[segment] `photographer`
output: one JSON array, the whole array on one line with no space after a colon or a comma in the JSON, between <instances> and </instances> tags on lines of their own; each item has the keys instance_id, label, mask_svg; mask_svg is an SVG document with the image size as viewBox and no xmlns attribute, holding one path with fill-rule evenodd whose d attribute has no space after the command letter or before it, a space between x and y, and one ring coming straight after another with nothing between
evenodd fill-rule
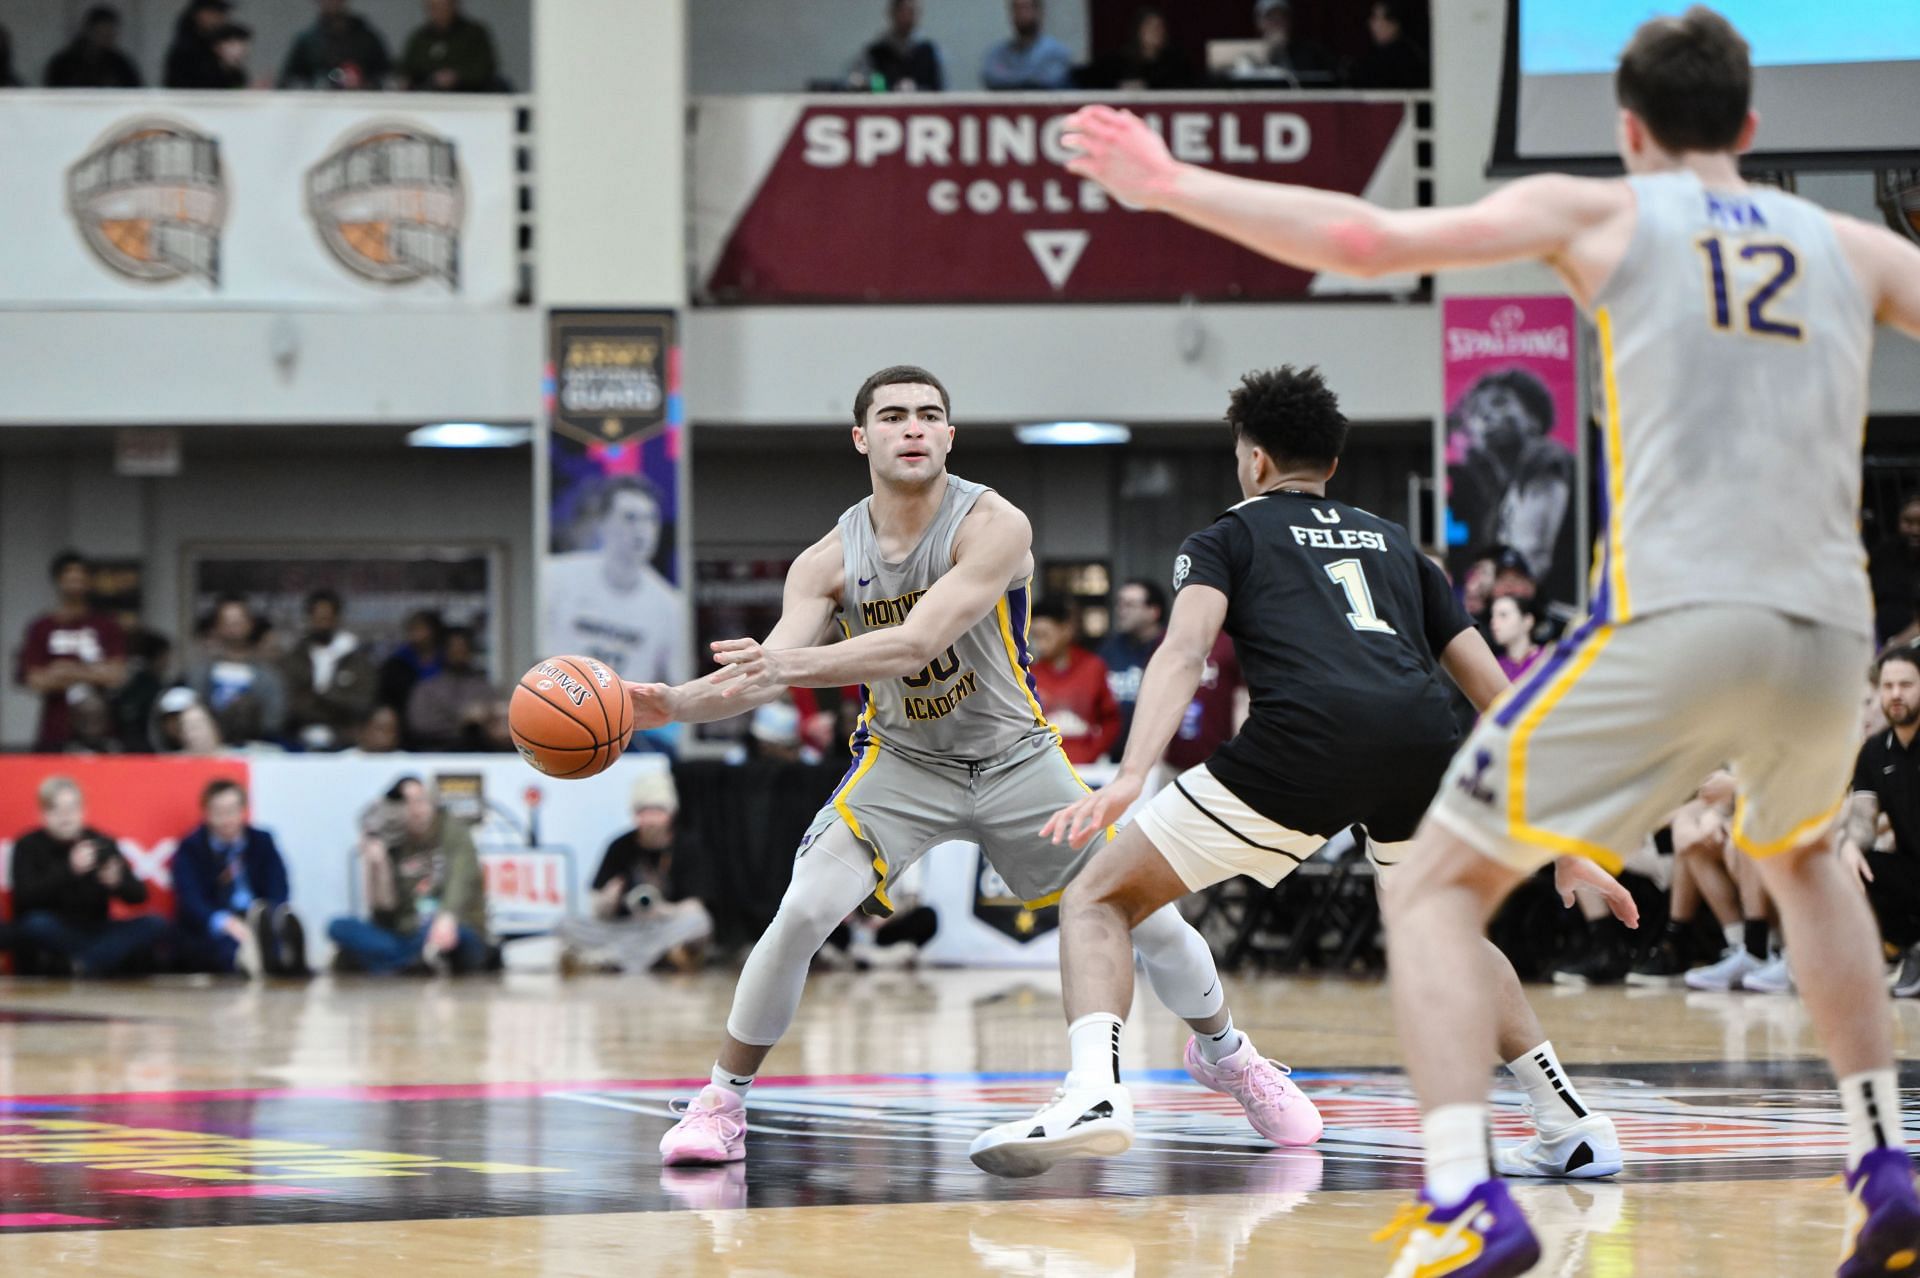
<instances>
[{"instance_id":1,"label":"photographer","mask_svg":"<svg viewBox=\"0 0 1920 1278\"><path fill-rule=\"evenodd\" d=\"M592 883L591 919L570 919L557 930L568 966L633 972L648 970L664 959L677 970L695 970L701 965L703 944L712 932L712 921L701 902L687 893L675 873L675 864L688 842L675 831L679 797L670 772L656 771L642 774L634 783L632 798L634 827L611 842Z\"/></svg>"},{"instance_id":2,"label":"photographer","mask_svg":"<svg viewBox=\"0 0 1920 1278\"><path fill-rule=\"evenodd\" d=\"M337 918L327 929L346 966L381 974L424 969L457 972L481 971L489 961L483 881L477 854L469 827L440 806L419 777L404 776L363 815L358 858L371 919Z\"/></svg>"},{"instance_id":3,"label":"photographer","mask_svg":"<svg viewBox=\"0 0 1920 1278\"><path fill-rule=\"evenodd\" d=\"M11 871L18 930L27 943L69 965L74 976L107 975L142 957L150 961L152 948L169 930L166 921L154 915L117 921L110 919L110 900L136 905L147 901L147 888L133 874L112 838L86 825L83 795L76 781L57 775L42 781L37 794L44 826L21 837L14 845Z\"/></svg>"}]
</instances>

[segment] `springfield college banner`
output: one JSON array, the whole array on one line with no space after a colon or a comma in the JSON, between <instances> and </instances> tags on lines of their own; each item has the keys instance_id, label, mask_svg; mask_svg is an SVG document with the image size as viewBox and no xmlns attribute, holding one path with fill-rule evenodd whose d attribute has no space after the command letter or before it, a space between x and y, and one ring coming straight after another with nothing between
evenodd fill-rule
<instances>
[{"instance_id":1,"label":"springfield college banner","mask_svg":"<svg viewBox=\"0 0 1920 1278\"><path fill-rule=\"evenodd\" d=\"M694 271L701 300L709 303L1138 301L1284 298L1327 293L1406 293L1416 285L1411 276L1358 281L1283 266L1159 214L1128 210L1062 167L1061 126L1078 102L1042 97L944 95L876 103L864 99L773 97L704 98L697 102L693 137ZM1395 208L1414 205L1417 179L1412 106L1404 96L1312 97L1250 94L1145 95L1126 101L1166 137L1175 157L1240 175L1354 193Z\"/></svg>"},{"instance_id":2,"label":"springfield college banner","mask_svg":"<svg viewBox=\"0 0 1920 1278\"><path fill-rule=\"evenodd\" d=\"M58 93L0 94L0 136L6 140L7 199L0 201L0 243L6 246L7 269L0 272L0 306L250 306L389 307L415 302L440 308L508 306L517 289L514 103L505 100L377 95Z\"/></svg>"}]
</instances>

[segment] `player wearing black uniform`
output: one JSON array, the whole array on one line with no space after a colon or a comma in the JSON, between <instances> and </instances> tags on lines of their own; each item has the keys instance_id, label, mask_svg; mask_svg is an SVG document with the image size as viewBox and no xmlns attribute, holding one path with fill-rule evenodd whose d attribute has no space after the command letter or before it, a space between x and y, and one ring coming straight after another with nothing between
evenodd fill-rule
<instances>
[{"instance_id":1,"label":"player wearing black uniform","mask_svg":"<svg viewBox=\"0 0 1920 1278\"><path fill-rule=\"evenodd\" d=\"M1156 795L1068 887L1061 904L1062 969L1072 1064L1064 1086L1035 1117L990 1129L972 1145L975 1163L1002 1174L1032 1174L1071 1154L1120 1152L1131 1140L1131 1101L1117 1074L1120 1029L1133 997L1129 927L1168 902L1243 872L1271 888L1334 835L1354 827L1379 872L1392 864L1433 798L1460 738L1442 668L1481 710L1507 685L1495 657L1463 611L1440 569L1418 552L1401 526L1325 496L1345 441L1347 423L1317 370L1284 369L1246 375L1229 406L1239 483L1246 498L1184 544L1174 566L1175 600L1166 637L1147 668L1122 768L1110 784L1055 814L1042 832L1069 842L1120 819L1135 802L1197 687L1207 654L1222 629L1232 638L1250 692L1251 716L1238 735ZM1569 1083L1502 954L1486 945L1486 976L1503 990L1502 1054L1526 1091L1537 1135L1498 1156L1507 1174L1597 1177L1620 1170L1620 1151L1610 1120L1590 1112ZM1240 1098L1256 1128L1283 1144L1311 1144L1323 1130L1320 1116L1282 1069L1255 1070L1260 1057L1227 1018L1209 1043L1189 1040L1185 1062L1197 1082ZM1625 918L1632 899L1602 871L1583 863L1562 866L1563 897L1579 884L1600 891Z\"/></svg>"}]
</instances>

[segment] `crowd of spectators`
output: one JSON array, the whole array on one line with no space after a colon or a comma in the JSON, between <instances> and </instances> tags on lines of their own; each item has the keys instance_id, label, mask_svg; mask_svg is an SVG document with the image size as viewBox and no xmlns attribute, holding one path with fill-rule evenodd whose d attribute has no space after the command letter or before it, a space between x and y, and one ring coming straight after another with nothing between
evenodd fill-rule
<instances>
[{"instance_id":1,"label":"crowd of spectators","mask_svg":"<svg viewBox=\"0 0 1920 1278\"><path fill-rule=\"evenodd\" d=\"M316 0L317 20L298 35L282 59L277 80L253 69L253 31L235 18L232 0L190 0L179 15L157 81L158 87L207 90L277 87L284 89L403 90L446 92L504 92L512 89L501 73L492 35L485 25L461 13L459 0L423 0L424 19L391 54L389 41L369 20L353 12L347 0ZM117 9L103 4L88 8L70 42L48 60L40 78L45 88L143 88L148 82L121 44L123 20ZM0 89L26 83L13 66L10 35L0 27Z\"/></svg>"}]
</instances>

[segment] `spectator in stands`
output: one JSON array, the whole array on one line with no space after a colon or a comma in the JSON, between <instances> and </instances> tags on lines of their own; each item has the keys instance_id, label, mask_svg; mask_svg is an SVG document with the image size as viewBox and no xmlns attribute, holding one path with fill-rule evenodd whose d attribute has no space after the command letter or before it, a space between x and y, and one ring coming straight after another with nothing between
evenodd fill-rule
<instances>
[{"instance_id":1,"label":"spectator in stands","mask_svg":"<svg viewBox=\"0 0 1920 1278\"><path fill-rule=\"evenodd\" d=\"M362 754L376 754L397 752L402 748L401 720L399 713L390 706L382 705L374 708L359 727L356 738L355 751Z\"/></svg>"},{"instance_id":2,"label":"spectator in stands","mask_svg":"<svg viewBox=\"0 0 1920 1278\"><path fill-rule=\"evenodd\" d=\"M231 49L231 38L228 34L231 5L225 0L191 0L177 22L174 39L166 56L163 84L169 88L206 89L236 89L246 87L245 68L236 68L222 48Z\"/></svg>"},{"instance_id":3,"label":"spectator in stands","mask_svg":"<svg viewBox=\"0 0 1920 1278\"><path fill-rule=\"evenodd\" d=\"M473 631L464 627L453 627L446 631L444 661L439 672L416 685L409 697L405 718L411 748L426 750L460 750L469 743L471 733L484 725L495 695L487 673L477 667Z\"/></svg>"},{"instance_id":4,"label":"spectator in stands","mask_svg":"<svg viewBox=\"0 0 1920 1278\"><path fill-rule=\"evenodd\" d=\"M1009 0L1009 15L1014 35L988 50L981 75L983 87L996 90L1056 90L1072 87L1073 58L1065 45L1042 30L1043 10L1042 0Z\"/></svg>"},{"instance_id":5,"label":"spectator in stands","mask_svg":"<svg viewBox=\"0 0 1920 1278\"><path fill-rule=\"evenodd\" d=\"M180 841L171 864L175 906L174 955L184 970L223 973L242 972L255 978L267 975L308 975L304 928L288 904L290 892L286 867L271 833L250 824L246 790L233 779L218 779L205 786L201 802L203 823Z\"/></svg>"},{"instance_id":6,"label":"spectator in stands","mask_svg":"<svg viewBox=\"0 0 1920 1278\"><path fill-rule=\"evenodd\" d=\"M175 753L200 756L217 754L224 745L217 723L191 687L180 686L166 690L155 702L149 731L153 752L164 754Z\"/></svg>"},{"instance_id":7,"label":"spectator in stands","mask_svg":"<svg viewBox=\"0 0 1920 1278\"><path fill-rule=\"evenodd\" d=\"M49 60L44 70L44 84L52 88L142 88L143 80L136 66L120 48L121 18L117 10L105 5L97 5L87 11L80 30L71 42Z\"/></svg>"},{"instance_id":8,"label":"spectator in stands","mask_svg":"<svg viewBox=\"0 0 1920 1278\"><path fill-rule=\"evenodd\" d=\"M481 971L488 961L483 880L472 836L466 824L443 809L418 777L403 776L363 814L359 853L364 895L371 919L343 917L331 921L328 935L339 946L343 964L382 975L420 968L459 972Z\"/></svg>"},{"instance_id":9,"label":"spectator in stands","mask_svg":"<svg viewBox=\"0 0 1920 1278\"><path fill-rule=\"evenodd\" d=\"M126 643L122 629L111 617L95 609L89 599L91 575L86 559L69 549L55 556L48 571L57 596L54 609L28 623L19 654L16 678L21 685L41 698L41 711L34 749L44 752L61 752L71 737L71 706L93 693L110 693L124 683Z\"/></svg>"},{"instance_id":10,"label":"spectator in stands","mask_svg":"<svg viewBox=\"0 0 1920 1278\"><path fill-rule=\"evenodd\" d=\"M1353 87L1367 89L1419 90L1430 86L1429 52L1412 39L1407 28L1406 0L1373 0L1369 12L1368 27L1371 43L1369 50L1355 63L1349 80Z\"/></svg>"},{"instance_id":11,"label":"spectator in stands","mask_svg":"<svg viewBox=\"0 0 1920 1278\"><path fill-rule=\"evenodd\" d=\"M110 901L139 906L147 900L147 888L134 874L112 838L87 825L82 791L73 779L55 775L42 782L37 793L43 826L19 838L13 846L11 869L14 914L24 942L68 965L75 976L109 975L138 960L150 960L153 948L168 932L166 920L152 915L115 921L110 918Z\"/></svg>"},{"instance_id":12,"label":"spectator in stands","mask_svg":"<svg viewBox=\"0 0 1920 1278\"><path fill-rule=\"evenodd\" d=\"M591 918L567 920L558 930L568 965L641 973L664 961L680 972L701 967L703 942L712 935L712 918L686 885L687 870L698 854L676 830L679 799L671 774L663 769L642 772L631 791L634 827L609 843L592 883Z\"/></svg>"},{"instance_id":13,"label":"spectator in stands","mask_svg":"<svg viewBox=\"0 0 1920 1278\"><path fill-rule=\"evenodd\" d=\"M1294 39L1292 10L1288 0L1259 0L1254 9L1255 22L1264 47L1258 57L1243 60L1232 68L1229 78L1248 83L1279 83L1300 87L1330 86L1335 79L1330 61L1315 45Z\"/></svg>"},{"instance_id":14,"label":"spectator in stands","mask_svg":"<svg viewBox=\"0 0 1920 1278\"><path fill-rule=\"evenodd\" d=\"M730 761L738 763L750 759L787 763L818 763L819 755L804 742L802 717L797 705L787 695L755 709L750 718L744 750L731 757Z\"/></svg>"},{"instance_id":15,"label":"spectator in stands","mask_svg":"<svg viewBox=\"0 0 1920 1278\"><path fill-rule=\"evenodd\" d=\"M1113 628L1098 654L1108 669L1109 684L1121 714L1121 731L1110 749L1115 760L1122 755L1146 665L1164 636L1167 599L1165 591L1155 582L1138 578L1126 581L1114 596Z\"/></svg>"},{"instance_id":16,"label":"spectator in stands","mask_svg":"<svg viewBox=\"0 0 1920 1278\"><path fill-rule=\"evenodd\" d=\"M287 89L377 90L384 88L393 65L385 42L373 25L348 9L348 0L318 0L319 18L296 38L283 63L278 86Z\"/></svg>"},{"instance_id":17,"label":"spectator in stands","mask_svg":"<svg viewBox=\"0 0 1920 1278\"><path fill-rule=\"evenodd\" d=\"M426 21L410 35L400 60L401 87L422 91L457 92L493 92L505 87L500 82L493 39L487 27L461 14L458 0L425 0Z\"/></svg>"},{"instance_id":18,"label":"spectator in stands","mask_svg":"<svg viewBox=\"0 0 1920 1278\"><path fill-rule=\"evenodd\" d=\"M1905 951L1893 989L1896 997L1920 997L1920 750L1915 750L1915 737L1920 734L1920 654L1908 647L1884 652L1875 669L1880 702L1888 727L1868 737L1860 749L1840 845L1843 857L1859 874L1878 920L1883 940ZM1890 827L1892 848L1880 851L1877 827L1882 816Z\"/></svg>"},{"instance_id":19,"label":"spectator in stands","mask_svg":"<svg viewBox=\"0 0 1920 1278\"><path fill-rule=\"evenodd\" d=\"M225 595L217 603L203 653L188 665L187 682L214 719L224 740L236 744L276 741L286 724L286 687L277 667L265 659L256 640L256 618L246 600L237 595Z\"/></svg>"},{"instance_id":20,"label":"spectator in stands","mask_svg":"<svg viewBox=\"0 0 1920 1278\"><path fill-rule=\"evenodd\" d=\"M172 682L169 672L172 644L163 634L144 628L137 628L127 635L126 678L110 699L116 728L126 751L142 753L155 749L150 729L154 708L161 694Z\"/></svg>"},{"instance_id":21,"label":"spectator in stands","mask_svg":"<svg viewBox=\"0 0 1920 1278\"><path fill-rule=\"evenodd\" d=\"M1870 555L1870 570L1876 614L1876 638L1884 644L1913 619L1916 599L1920 599L1920 492L1906 497L1899 509L1895 533L1875 546Z\"/></svg>"},{"instance_id":22,"label":"spectator in stands","mask_svg":"<svg viewBox=\"0 0 1920 1278\"><path fill-rule=\"evenodd\" d=\"M1722 771L1707 779L1695 797L1673 814L1665 830L1673 858L1668 919L1664 934L1624 978L1631 985L1661 986L1675 983L1691 969L1692 934L1701 907L1704 903L1725 940L1719 961L1746 950L1746 930L1738 888L1727 868L1730 824L1734 792L1731 777Z\"/></svg>"},{"instance_id":23,"label":"spectator in stands","mask_svg":"<svg viewBox=\"0 0 1920 1278\"><path fill-rule=\"evenodd\" d=\"M5 26L0 25L0 89L23 87L23 82L15 69L11 34Z\"/></svg>"},{"instance_id":24,"label":"spectator in stands","mask_svg":"<svg viewBox=\"0 0 1920 1278\"><path fill-rule=\"evenodd\" d=\"M1203 666L1201 680L1164 755L1164 762L1178 773L1203 763L1217 748L1232 737L1246 717L1248 706L1246 689L1231 638L1223 632L1218 635ZM1122 753L1118 743L1110 753L1117 759Z\"/></svg>"},{"instance_id":25,"label":"spectator in stands","mask_svg":"<svg viewBox=\"0 0 1920 1278\"><path fill-rule=\"evenodd\" d=\"M307 632L283 660L283 673L288 693L289 718L288 731L310 750L340 749L373 707L378 678L369 651L354 634L341 628L342 605L337 594L328 588L309 593L305 601Z\"/></svg>"},{"instance_id":26,"label":"spectator in stands","mask_svg":"<svg viewBox=\"0 0 1920 1278\"><path fill-rule=\"evenodd\" d=\"M404 643L382 665L379 672L378 703L391 707L401 715L404 736L404 715L414 686L438 673L442 666L445 638L445 627L439 612L428 609L414 611L407 617L404 628Z\"/></svg>"},{"instance_id":27,"label":"spectator in stands","mask_svg":"<svg viewBox=\"0 0 1920 1278\"><path fill-rule=\"evenodd\" d=\"M855 76L855 88L883 88L887 91L939 91L945 88L944 66L937 46L930 40L917 37L917 30L921 15L920 0L888 0L888 30L864 49Z\"/></svg>"},{"instance_id":28,"label":"spectator in stands","mask_svg":"<svg viewBox=\"0 0 1920 1278\"><path fill-rule=\"evenodd\" d=\"M1510 682L1517 680L1538 661L1545 650L1535 640L1535 631L1538 621L1532 600L1517 594L1495 596L1491 605L1489 622L1494 650L1499 664Z\"/></svg>"},{"instance_id":29,"label":"spectator in stands","mask_svg":"<svg viewBox=\"0 0 1920 1278\"><path fill-rule=\"evenodd\" d=\"M124 746L117 733L113 710L109 702L97 689L87 688L77 700L71 701L69 718L71 735L63 751L70 754L115 754L123 752Z\"/></svg>"},{"instance_id":30,"label":"spectator in stands","mask_svg":"<svg viewBox=\"0 0 1920 1278\"><path fill-rule=\"evenodd\" d=\"M1032 606L1030 633L1033 660L1030 669L1037 695L1049 720L1059 732L1068 759L1075 764L1093 763L1107 755L1120 732L1120 710L1108 681L1108 671L1101 659L1078 645L1071 611L1063 600L1045 598Z\"/></svg>"},{"instance_id":31,"label":"spectator in stands","mask_svg":"<svg viewBox=\"0 0 1920 1278\"><path fill-rule=\"evenodd\" d=\"M1172 44L1165 16L1159 8L1149 5L1140 7L1136 15L1133 38L1123 50L1096 60L1081 78L1082 87L1128 91L1181 89L1193 87L1195 79L1191 63L1185 52Z\"/></svg>"}]
</instances>

